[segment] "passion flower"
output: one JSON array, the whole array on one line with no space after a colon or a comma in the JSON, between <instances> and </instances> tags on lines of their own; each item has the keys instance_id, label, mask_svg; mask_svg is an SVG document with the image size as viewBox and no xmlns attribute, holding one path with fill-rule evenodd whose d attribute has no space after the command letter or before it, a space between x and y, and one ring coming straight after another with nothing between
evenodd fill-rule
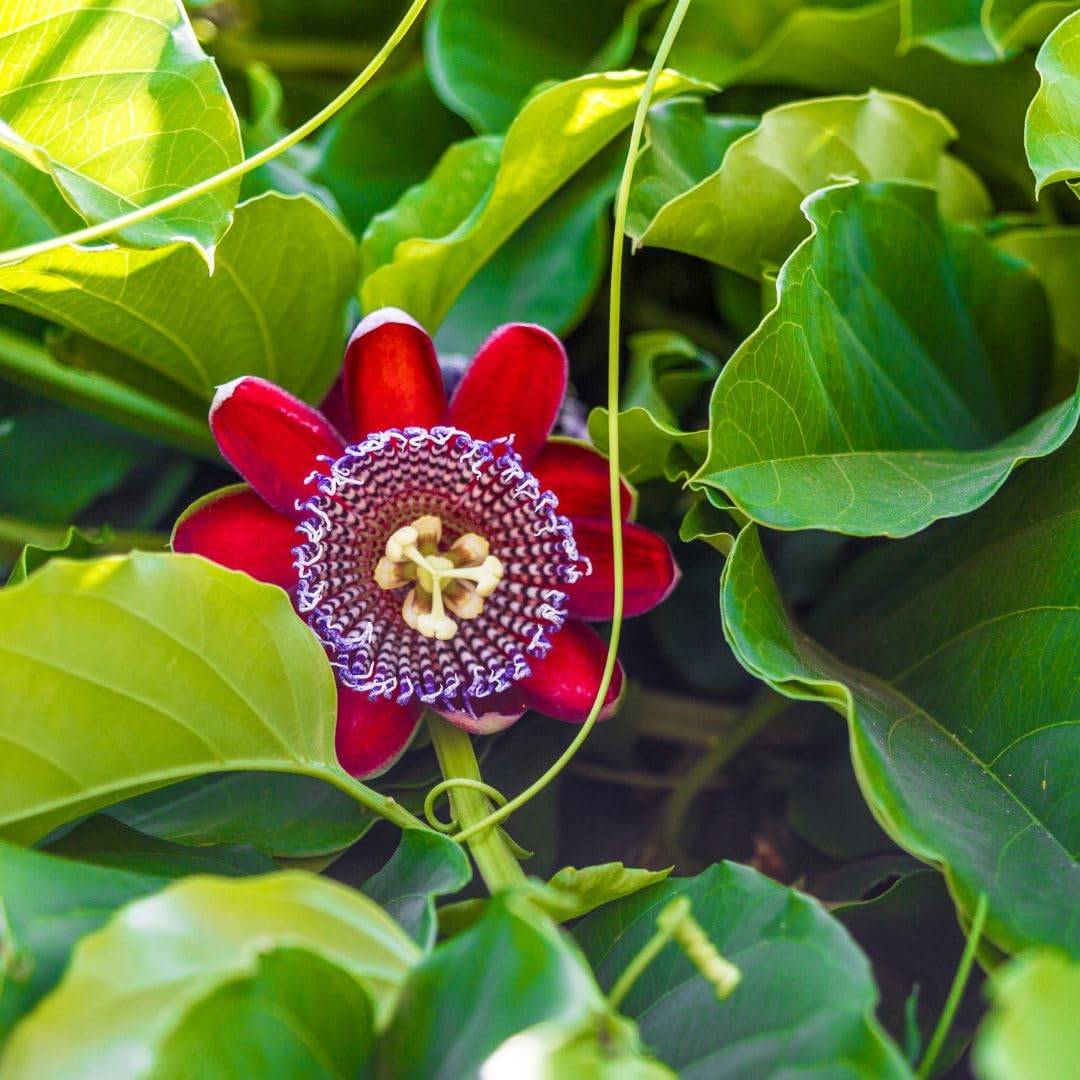
<instances>
[{"instance_id":1,"label":"passion flower","mask_svg":"<svg viewBox=\"0 0 1080 1080\"><path fill-rule=\"evenodd\" d=\"M325 646L338 682L337 753L344 767L356 776L369 777L387 768L408 745L426 705L475 734L501 730L530 708L573 723L585 719L600 682L607 645L581 620L608 619L614 604L606 459L585 443L549 437L566 390L567 360L559 340L540 327L515 323L496 331L469 365L448 406L433 343L417 323L394 308L366 317L349 340L341 384L326 404L343 399L348 442L326 416L261 378L244 377L218 388L209 421L222 454L251 485L225 489L200 500L178 520L172 545L282 587ZM679 576L668 545L655 533L624 520L626 615L647 611L668 594ZM614 711L623 686L620 666L605 699L602 718ZM622 485L623 517L632 511L632 494Z\"/></svg>"}]
</instances>

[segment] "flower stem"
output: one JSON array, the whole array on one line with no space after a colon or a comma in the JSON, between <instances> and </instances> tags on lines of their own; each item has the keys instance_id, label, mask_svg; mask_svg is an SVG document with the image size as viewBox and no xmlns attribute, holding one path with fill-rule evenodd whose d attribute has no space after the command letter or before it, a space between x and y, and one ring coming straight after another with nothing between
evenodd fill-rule
<instances>
[{"instance_id":1,"label":"flower stem","mask_svg":"<svg viewBox=\"0 0 1080 1080\"><path fill-rule=\"evenodd\" d=\"M471 836L468 846L488 890L492 894L525 881L526 877L498 825L491 825ZM481 776L470 735L429 711L427 722L443 776L448 781L459 779L468 781L470 785L482 783ZM492 804L486 794L475 786L462 785L451 788L449 795L454 817L464 830L486 820L492 809Z\"/></svg>"}]
</instances>

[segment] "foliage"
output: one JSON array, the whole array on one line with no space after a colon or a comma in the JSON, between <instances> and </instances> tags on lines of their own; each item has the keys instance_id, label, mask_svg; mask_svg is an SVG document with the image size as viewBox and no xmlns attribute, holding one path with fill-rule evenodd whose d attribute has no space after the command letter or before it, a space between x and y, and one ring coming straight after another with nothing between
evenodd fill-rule
<instances>
[{"instance_id":1,"label":"foliage","mask_svg":"<svg viewBox=\"0 0 1080 1080\"><path fill-rule=\"evenodd\" d=\"M162 1077L641 1077L1065 1077L1077 1056L1080 719L1080 435L1080 4L1070 0L614 0L571 2L340 0L16 0L0 6L0 1074L0 1080ZM568 516L598 518L612 479L596 449L619 457L624 513L670 541L683 578L659 608L611 630L627 677L617 717L583 733L533 714L492 735L430 722L387 773L361 782L338 765L334 727L350 706L319 641L296 615L297 596L202 557L168 552L170 530L188 505L231 481L206 420L218 387L246 375L269 380L343 425L342 354L361 315L398 306L433 336L446 386L500 323L538 322L566 341L571 388L550 447L576 465L558 485ZM952 981L976 922L978 970L966 987ZM593 570L621 587L604 549Z\"/></svg>"}]
</instances>

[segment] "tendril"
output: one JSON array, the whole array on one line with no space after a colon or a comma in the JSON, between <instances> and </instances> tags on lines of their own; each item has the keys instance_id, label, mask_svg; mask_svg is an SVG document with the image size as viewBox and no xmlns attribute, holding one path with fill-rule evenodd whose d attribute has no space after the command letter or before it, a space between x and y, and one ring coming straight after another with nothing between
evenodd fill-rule
<instances>
[{"instance_id":1,"label":"tendril","mask_svg":"<svg viewBox=\"0 0 1080 1080\"><path fill-rule=\"evenodd\" d=\"M425 819L432 828L444 834L451 834L458 826L458 818L452 814L449 821L443 822L435 812L435 803L442 794L448 794L451 789L463 787L480 792L497 804L500 808L506 805L508 800L500 791L485 782L464 777L449 777L432 787L425 797L423 810Z\"/></svg>"}]
</instances>

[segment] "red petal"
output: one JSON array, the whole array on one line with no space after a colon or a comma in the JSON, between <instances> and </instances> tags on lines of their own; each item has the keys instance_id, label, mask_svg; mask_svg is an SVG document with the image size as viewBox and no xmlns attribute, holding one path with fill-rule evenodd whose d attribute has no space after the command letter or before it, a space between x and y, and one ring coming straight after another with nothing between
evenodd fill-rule
<instances>
[{"instance_id":1,"label":"red petal","mask_svg":"<svg viewBox=\"0 0 1080 1080\"><path fill-rule=\"evenodd\" d=\"M521 695L515 688L501 693L489 695L473 702L478 715L474 716L467 713L436 710L450 722L472 734L481 735L493 734L510 726L525 712L527 707Z\"/></svg>"},{"instance_id":2,"label":"red petal","mask_svg":"<svg viewBox=\"0 0 1080 1080\"><path fill-rule=\"evenodd\" d=\"M640 614L659 604L672 591L679 579L679 572L668 544L657 534L639 525L623 523L624 556L624 614L628 616ZM592 573L566 588L569 598L568 611L576 617L590 619L610 619L613 612L614 583L611 524L608 520L594 518L574 520L574 535L581 553L589 558L592 564Z\"/></svg>"},{"instance_id":3,"label":"red petal","mask_svg":"<svg viewBox=\"0 0 1080 1080\"><path fill-rule=\"evenodd\" d=\"M373 701L367 695L338 684L338 706L336 736L336 750L339 762L345 770L358 779L365 779L386 771L399 759L413 737L420 721L422 706L416 701L401 706L390 700L381 698Z\"/></svg>"},{"instance_id":4,"label":"red petal","mask_svg":"<svg viewBox=\"0 0 1080 1080\"><path fill-rule=\"evenodd\" d=\"M539 457L530 468L539 481L541 489L550 489L559 497L558 512L569 517L603 517L609 513L609 483L607 458L594 448L576 440L555 438L548 441ZM635 495L625 480L621 478L621 502L623 519L629 517L633 509Z\"/></svg>"},{"instance_id":5,"label":"red petal","mask_svg":"<svg viewBox=\"0 0 1080 1080\"><path fill-rule=\"evenodd\" d=\"M538 458L553 427L565 394L568 364L563 346L553 334L541 327L529 324L511 324L496 331L482 347L465 372L450 404L449 422L476 438L488 440L515 434L514 447L528 466Z\"/></svg>"},{"instance_id":6,"label":"red petal","mask_svg":"<svg viewBox=\"0 0 1080 1080\"><path fill-rule=\"evenodd\" d=\"M360 439L368 433L407 426L431 427L444 422L446 410L445 391L434 347L429 335L407 314L395 308L383 308L365 317L353 333L346 350L344 375L346 396L355 439Z\"/></svg>"},{"instance_id":7,"label":"red petal","mask_svg":"<svg viewBox=\"0 0 1080 1080\"><path fill-rule=\"evenodd\" d=\"M315 487L305 482L313 470L326 471L326 465L318 460L321 455L337 459L344 451L344 442L323 415L274 384L250 375L219 386L210 411L210 426L223 455L266 502L276 509L292 516L296 516L295 501L314 493Z\"/></svg>"},{"instance_id":8,"label":"red petal","mask_svg":"<svg viewBox=\"0 0 1080 1080\"><path fill-rule=\"evenodd\" d=\"M293 519L276 512L245 485L236 485L209 494L196 502L183 513L174 527L172 546L175 552L199 554L227 568L244 571L256 579L291 590L297 586L297 572L293 565L292 549L300 542Z\"/></svg>"},{"instance_id":9,"label":"red petal","mask_svg":"<svg viewBox=\"0 0 1080 1080\"><path fill-rule=\"evenodd\" d=\"M530 707L549 716L575 723L583 722L591 709L599 687L607 653L607 643L593 630L585 624L570 620L551 637L552 649L544 660L530 660L532 674L517 685L524 699ZM599 719L604 720L613 714L622 692L623 674L621 665L617 662Z\"/></svg>"},{"instance_id":10,"label":"red petal","mask_svg":"<svg viewBox=\"0 0 1080 1080\"><path fill-rule=\"evenodd\" d=\"M349 417L344 384L344 375L342 371L338 376L323 400L319 406L319 410L338 432L350 432L352 429Z\"/></svg>"}]
</instances>

